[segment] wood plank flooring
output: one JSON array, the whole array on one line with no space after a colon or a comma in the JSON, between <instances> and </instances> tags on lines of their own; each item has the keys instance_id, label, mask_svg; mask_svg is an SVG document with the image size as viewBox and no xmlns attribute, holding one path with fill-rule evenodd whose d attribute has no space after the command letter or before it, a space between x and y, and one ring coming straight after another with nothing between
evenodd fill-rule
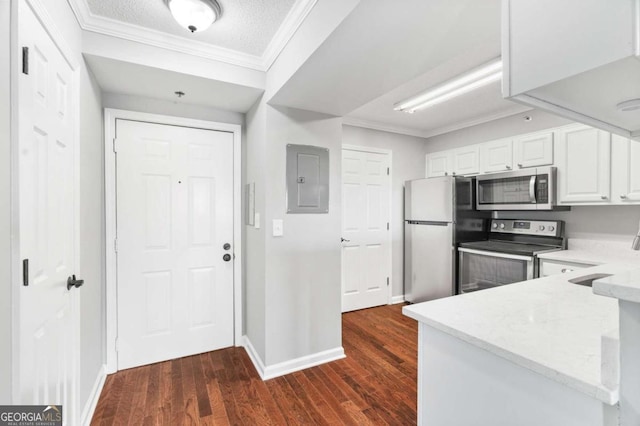
<instances>
[{"instance_id":1,"label":"wood plank flooring","mask_svg":"<svg viewBox=\"0 0 640 426\"><path fill-rule=\"evenodd\" d=\"M402 305L391 305L343 314L343 346L348 358L262 382L243 348L230 348L122 371L108 376L92 421L92 425L369 425L410 425L416 423L417 323L401 314Z\"/></svg>"}]
</instances>

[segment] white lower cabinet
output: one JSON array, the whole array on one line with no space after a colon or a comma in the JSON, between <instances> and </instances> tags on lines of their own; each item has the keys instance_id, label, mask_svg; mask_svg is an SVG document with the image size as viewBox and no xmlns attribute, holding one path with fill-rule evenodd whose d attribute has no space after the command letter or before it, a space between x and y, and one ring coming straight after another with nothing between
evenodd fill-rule
<instances>
[{"instance_id":1,"label":"white lower cabinet","mask_svg":"<svg viewBox=\"0 0 640 426\"><path fill-rule=\"evenodd\" d=\"M550 130L542 132L534 133L515 137L513 142L514 150L514 163L518 169L532 167L551 165L554 163L554 134L553 130Z\"/></svg>"},{"instance_id":2,"label":"white lower cabinet","mask_svg":"<svg viewBox=\"0 0 640 426\"><path fill-rule=\"evenodd\" d=\"M612 170L612 202L622 204L636 204L640 203L640 142L627 139L617 135L613 135L612 138Z\"/></svg>"},{"instance_id":3,"label":"white lower cabinet","mask_svg":"<svg viewBox=\"0 0 640 426\"><path fill-rule=\"evenodd\" d=\"M509 138L484 143L480 145L480 149L481 173L487 173L505 171L510 171L513 167L513 141Z\"/></svg>"},{"instance_id":4,"label":"white lower cabinet","mask_svg":"<svg viewBox=\"0 0 640 426\"><path fill-rule=\"evenodd\" d=\"M607 132L584 125L573 125L558 129L556 133L557 141L556 162L557 168L558 196L559 204L575 205L586 204L602 204L610 203L611 165L611 134Z\"/></svg>"},{"instance_id":5,"label":"white lower cabinet","mask_svg":"<svg viewBox=\"0 0 640 426\"><path fill-rule=\"evenodd\" d=\"M561 274L571 272L575 270L587 268L595 265L591 264L572 262L550 260L544 259L540 259L540 271L539 276L543 277Z\"/></svg>"},{"instance_id":6,"label":"white lower cabinet","mask_svg":"<svg viewBox=\"0 0 640 426\"><path fill-rule=\"evenodd\" d=\"M480 145L477 144L453 150L453 173L456 175L471 175L478 174L480 170L479 164L480 150Z\"/></svg>"},{"instance_id":7,"label":"white lower cabinet","mask_svg":"<svg viewBox=\"0 0 640 426\"><path fill-rule=\"evenodd\" d=\"M444 151L442 152L431 153L426 155L426 176L427 178L443 176L449 175L453 173L453 151Z\"/></svg>"}]
</instances>

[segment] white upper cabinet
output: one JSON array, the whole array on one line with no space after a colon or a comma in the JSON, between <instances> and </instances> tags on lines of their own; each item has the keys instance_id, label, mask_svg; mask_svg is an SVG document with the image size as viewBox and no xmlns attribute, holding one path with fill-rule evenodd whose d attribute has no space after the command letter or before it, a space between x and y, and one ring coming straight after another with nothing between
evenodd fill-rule
<instances>
[{"instance_id":1,"label":"white upper cabinet","mask_svg":"<svg viewBox=\"0 0 640 426\"><path fill-rule=\"evenodd\" d=\"M453 151L443 151L441 152L431 153L426 155L426 178L444 176L449 175L453 173Z\"/></svg>"},{"instance_id":2,"label":"white upper cabinet","mask_svg":"<svg viewBox=\"0 0 640 426\"><path fill-rule=\"evenodd\" d=\"M640 203L640 142L635 141L624 138L617 135L613 135L612 140L612 163L614 166L612 170L612 202L616 203L631 204L636 204Z\"/></svg>"},{"instance_id":3,"label":"white upper cabinet","mask_svg":"<svg viewBox=\"0 0 640 426\"><path fill-rule=\"evenodd\" d=\"M557 166L558 198L560 204L589 204L610 203L611 161L611 135L607 132L584 125L573 125L558 129L556 134L557 140Z\"/></svg>"},{"instance_id":4,"label":"white upper cabinet","mask_svg":"<svg viewBox=\"0 0 640 426\"><path fill-rule=\"evenodd\" d=\"M638 19L640 0L539 0L533 1L503 0L502 20L503 96L541 109L627 137L640 138L640 119L637 112L625 111L624 102L640 98L640 27Z\"/></svg>"},{"instance_id":5,"label":"white upper cabinet","mask_svg":"<svg viewBox=\"0 0 640 426\"><path fill-rule=\"evenodd\" d=\"M503 139L484 143L480 145L480 150L481 172L486 173L503 171L507 171L513 169L513 143L511 139Z\"/></svg>"},{"instance_id":6,"label":"white upper cabinet","mask_svg":"<svg viewBox=\"0 0 640 426\"><path fill-rule=\"evenodd\" d=\"M513 143L514 149L514 163L518 169L523 168L550 165L554 163L553 153L554 137L553 129L548 131L519 136L515 138Z\"/></svg>"},{"instance_id":7,"label":"white upper cabinet","mask_svg":"<svg viewBox=\"0 0 640 426\"><path fill-rule=\"evenodd\" d=\"M480 160L479 161L480 153L480 145L477 144L453 150L453 173L456 175L474 175L479 173L480 167L479 168Z\"/></svg>"}]
</instances>

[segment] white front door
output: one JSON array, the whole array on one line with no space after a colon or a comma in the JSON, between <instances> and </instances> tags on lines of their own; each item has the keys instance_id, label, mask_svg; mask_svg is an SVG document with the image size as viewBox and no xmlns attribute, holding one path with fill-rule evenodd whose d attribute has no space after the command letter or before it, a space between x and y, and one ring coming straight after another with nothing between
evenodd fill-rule
<instances>
[{"instance_id":1,"label":"white front door","mask_svg":"<svg viewBox=\"0 0 640 426\"><path fill-rule=\"evenodd\" d=\"M233 345L233 133L124 120L116 122L117 200L117 244L118 370L214 350Z\"/></svg>"},{"instance_id":2,"label":"white front door","mask_svg":"<svg viewBox=\"0 0 640 426\"><path fill-rule=\"evenodd\" d=\"M342 227L342 311L344 312L387 304L389 300L389 283L391 259L389 220L390 180L389 171L390 163L388 154L346 149L342 150L342 206L343 210Z\"/></svg>"},{"instance_id":3,"label":"white front door","mask_svg":"<svg viewBox=\"0 0 640 426\"><path fill-rule=\"evenodd\" d=\"M77 397L79 334L78 288L67 289L67 277L77 273L75 259L78 202L75 128L78 124L75 103L75 74L26 2L18 2L19 46L28 48L29 66L26 74L19 69L18 86L18 133L19 251L24 270L23 285L19 287L18 325L19 343L18 354L14 351L17 377L15 404L63 405L64 424L75 424L78 417Z\"/></svg>"}]
</instances>

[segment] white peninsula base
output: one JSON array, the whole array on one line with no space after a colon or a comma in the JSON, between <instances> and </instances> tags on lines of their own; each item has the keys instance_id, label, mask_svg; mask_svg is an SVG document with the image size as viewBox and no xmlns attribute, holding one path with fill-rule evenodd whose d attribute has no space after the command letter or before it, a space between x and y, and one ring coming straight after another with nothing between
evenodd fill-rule
<instances>
[{"instance_id":1,"label":"white peninsula base","mask_svg":"<svg viewBox=\"0 0 640 426\"><path fill-rule=\"evenodd\" d=\"M542 426L609 426L618 425L618 405L610 405L525 368L465 341L420 322L419 326L418 359L418 424L434 426Z\"/></svg>"}]
</instances>

